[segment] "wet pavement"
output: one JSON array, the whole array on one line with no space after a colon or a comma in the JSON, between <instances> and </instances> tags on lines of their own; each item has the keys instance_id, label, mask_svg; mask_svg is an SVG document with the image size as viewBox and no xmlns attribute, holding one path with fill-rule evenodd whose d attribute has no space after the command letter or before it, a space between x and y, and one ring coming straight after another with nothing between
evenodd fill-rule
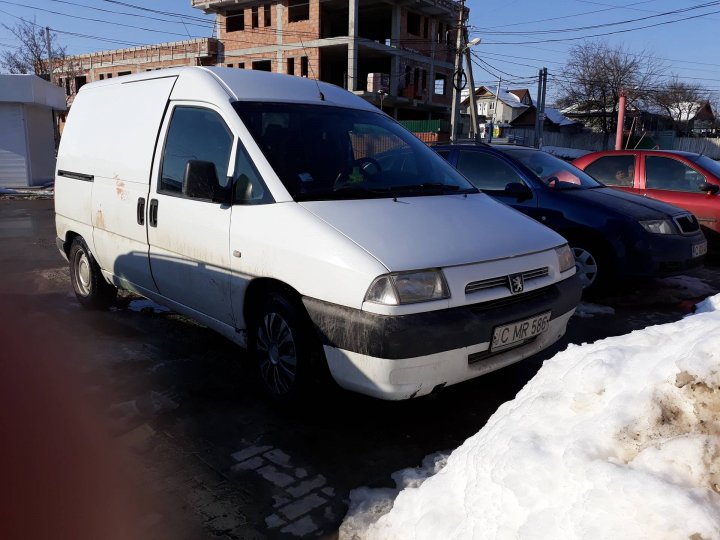
<instances>
[{"instance_id":1,"label":"wet pavement","mask_svg":"<svg viewBox=\"0 0 720 540\"><path fill-rule=\"evenodd\" d=\"M420 464L426 455L455 448L480 429L501 404L513 398L547 358L571 343L587 342L678 319L690 311L695 298L720 290L720 266L711 266L693 273L695 280L647 281L627 285L613 296L596 302L614 308L614 314L598 314L592 305L570 321L566 337L549 350L513 366L423 398L405 402L384 402L331 389L303 408L286 409L271 402L260 391L242 351L217 334L177 314L157 309L131 295L123 295L109 312L82 310L72 293L67 266L55 248L53 200L0 200L0 273L0 308L7 363L18 362L31 373L45 359L79 385L80 390L66 389L86 399L88 413L102 421L102 434L122 455L116 467L133 471L127 476L128 488L144 501L136 516L143 538L333 538L346 511L349 491L360 486L393 487L392 472ZM39 425L56 423L53 418L27 418ZM47 446L64 444L65 440L48 439ZM38 402L49 399L44 393L36 395Z\"/></svg>"}]
</instances>

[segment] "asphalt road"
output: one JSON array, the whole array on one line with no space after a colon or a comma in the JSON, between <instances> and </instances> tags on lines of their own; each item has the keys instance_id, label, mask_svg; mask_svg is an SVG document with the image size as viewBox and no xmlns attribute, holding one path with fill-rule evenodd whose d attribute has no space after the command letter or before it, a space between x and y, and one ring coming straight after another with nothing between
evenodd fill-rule
<instances>
[{"instance_id":1,"label":"asphalt road","mask_svg":"<svg viewBox=\"0 0 720 540\"><path fill-rule=\"evenodd\" d=\"M260 391L242 351L212 331L176 314L159 311L126 294L110 312L94 312L81 309L73 296L66 263L56 251L52 200L0 200L0 308L5 388L0 393L10 440L18 440L17 479L40 477L32 486L28 500L51 505L73 493L66 505L76 505L78 527L86 526L88 537L114 537L107 532L130 523L142 538L291 538L297 536L333 538L346 511L349 491L360 486L394 487L390 475L398 470L419 465L426 455L455 448L481 428L501 404L513 398L547 358L570 343L583 343L682 318L691 307L695 294L651 280L628 285L601 303L614 307L615 314L572 318L565 338L548 351L513 366L423 398L406 402L384 402L333 390L306 407L289 410L271 403ZM709 267L693 274L716 291L720 290L720 267ZM123 508L94 524L88 517L108 508ZM56 463L65 451L70 457L59 467L40 467L39 463ZM32 438L13 437L13 432L24 433L30 425L35 431ZM121 491L131 503L111 503ZM74 479L87 478L80 493ZM49 513L44 522L65 519ZM77 426L95 426L83 433Z\"/></svg>"}]
</instances>

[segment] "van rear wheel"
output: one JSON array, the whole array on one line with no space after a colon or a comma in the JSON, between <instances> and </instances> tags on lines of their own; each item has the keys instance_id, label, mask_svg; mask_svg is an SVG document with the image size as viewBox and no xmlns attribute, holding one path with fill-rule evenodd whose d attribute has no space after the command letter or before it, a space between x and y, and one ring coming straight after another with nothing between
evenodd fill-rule
<instances>
[{"instance_id":1,"label":"van rear wheel","mask_svg":"<svg viewBox=\"0 0 720 540\"><path fill-rule=\"evenodd\" d=\"M117 288L107 282L104 278L98 265L81 236L73 240L69 253L70 275L74 291L80 304L89 309L105 309L114 303L117 293Z\"/></svg>"},{"instance_id":2,"label":"van rear wheel","mask_svg":"<svg viewBox=\"0 0 720 540\"><path fill-rule=\"evenodd\" d=\"M271 293L258 312L253 325L250 346L255 358L258 375L271 397L279 401L294 401L306 398L313 383L315 367L322 356L322 351L315 335L313 326L306 313L280 293Z\"/></svg>"}]
</instances>

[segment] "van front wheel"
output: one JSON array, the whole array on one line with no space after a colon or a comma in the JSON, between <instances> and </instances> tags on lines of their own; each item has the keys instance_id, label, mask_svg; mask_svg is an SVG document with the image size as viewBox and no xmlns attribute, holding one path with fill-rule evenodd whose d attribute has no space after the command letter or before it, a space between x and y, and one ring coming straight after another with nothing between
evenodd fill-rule
<instances>
[{"instance_id":1,"label":"van front wheel","mask_svg":"<svg viewBox=\"0 0 720 540\"><path fill-rule=\"evenodd\" d=\"M272 397L280 401L294 401L305 396L312 380L312 370L318 358L319 350L314 338L314 330L306 314L281 294L272 293L259 310L251 336L251 348L254 354L260 379Z\"/></svg>"},{"instance_id":2,"label":"van front wheel","mask_svg":"<svg viewBox=\"0 0 720 540\"><path fill-rule=\"evenodd\" d=\"M114 303L117 292L117 288L107 282L102 275L99 267L84 241L81 237L76 237L73 241L69 252L70 274L74 291L80 304L89 309L105 309Z\"/></svg>"}]
</instances>

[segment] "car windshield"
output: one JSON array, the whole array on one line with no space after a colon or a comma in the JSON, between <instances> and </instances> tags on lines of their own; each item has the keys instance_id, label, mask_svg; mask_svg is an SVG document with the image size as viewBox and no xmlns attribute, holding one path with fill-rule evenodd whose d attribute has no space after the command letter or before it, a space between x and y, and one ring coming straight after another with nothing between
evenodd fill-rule
<instances>
[{"instance_id":1,"label":"car windshield","mask_svg":"<svg viewBox=\"0 0 720 540\"><path fill-rule=\"evenodd\" d=\"M507 154L521 162L528 168L546 185L555 189L576 189L605 187L603 185L575 166L561 159L540 150L518 149L502 149Z\"/></svg>"},{"instance_id":2,"label":"car windshield","mask_svg":"<svg viewBox=\"0 0 720 540\"><path fill-rule=\"evenodd\" d=\"M339 199L357 199L387 197L474 193L478 190L432 150L394 121L382 113L323 105L313 105L259 102L235 102L234 107L256 142L288 191L296 201Z\"/></svg>"},{"instance_id":3,"label":"car windshield","mask_svg":"<svg viewBox=\"0 0 720 540\"><path fill-rule=\"evenodd\" d=\"M707 156L694 156L689 158L690 160L696 163L704 168L715 176L720 178L720 162L716 161L712 159Z\"/></svg>"}]
</instances>

